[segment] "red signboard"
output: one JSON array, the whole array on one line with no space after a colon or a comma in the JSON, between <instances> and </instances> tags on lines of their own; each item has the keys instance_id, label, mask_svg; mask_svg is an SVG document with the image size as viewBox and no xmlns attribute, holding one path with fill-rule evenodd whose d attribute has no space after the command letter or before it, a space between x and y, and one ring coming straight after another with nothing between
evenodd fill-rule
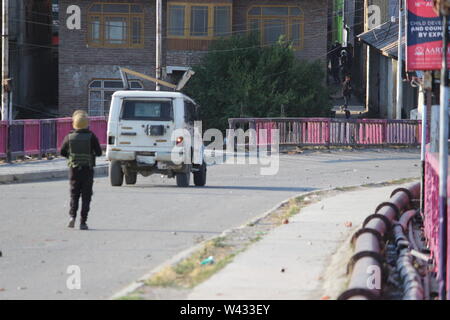
<instances>
[{"instance_id":1,"label":"red signboard","mask_svg":"<svg viewBox=\"0 0 450 320\"><path fill-rule=\"evenodd\" d=\"M434 11L432 0L407 0L407 17L406 32L407 40L406 67L408 71L419 70L439 70L442 66L442 21ZM447 55L450 63L450 55Z\"/></svg>"}]
</instances>

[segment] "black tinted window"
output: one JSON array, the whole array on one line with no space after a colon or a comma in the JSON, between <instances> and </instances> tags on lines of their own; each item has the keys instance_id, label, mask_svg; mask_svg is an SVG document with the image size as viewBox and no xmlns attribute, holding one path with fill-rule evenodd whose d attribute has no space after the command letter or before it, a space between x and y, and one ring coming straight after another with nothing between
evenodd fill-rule
<instances>
[{"instance_id":1,"label":"black tinted window","mask_svg":"<svg viewBox=\"0 0 450 320\"><path fill-rule=\"evenodd\" d=\"M150 120L165 121L169 121L173 120L172 101L138 101L126 100L123 105L122 118L124 120Z\"/></svg>"},{"instance_id":2,"label":"black tinted window","mask_svg":"<svg viewBox=\"0 0 450 320\"><path fill-rule=\"evenodd\" d=\"M192 122L196 120L197 120L196 112L196 108L195 105L188 101L185 101L185 120L188 122Z\"/></svg>"}]
</instances>

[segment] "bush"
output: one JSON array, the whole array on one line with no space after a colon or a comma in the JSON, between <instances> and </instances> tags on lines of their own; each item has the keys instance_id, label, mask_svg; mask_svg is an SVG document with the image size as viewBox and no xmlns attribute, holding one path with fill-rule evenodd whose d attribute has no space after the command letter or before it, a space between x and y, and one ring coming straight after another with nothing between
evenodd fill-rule
<instances>
[{"instance_id":1,"label":"bush","mask_svg":"<svg viewBox=\"0 0 450 320\"><path fill-rule=\"evenodd\" d=\"M205 55L201 63L194 68L195 74L186 87L184 91L201 105L201 115L204 129L215 127L222 130L227 129L228 119L234 117L278 117L282 115L290 117L328 116L330 108L329 95L325 83L324 62L307 62L296 59L292 47L281 39L275 46L260 46L259 37L255 35L241 35L216 41Z\"/></svg>"}]
</instances>

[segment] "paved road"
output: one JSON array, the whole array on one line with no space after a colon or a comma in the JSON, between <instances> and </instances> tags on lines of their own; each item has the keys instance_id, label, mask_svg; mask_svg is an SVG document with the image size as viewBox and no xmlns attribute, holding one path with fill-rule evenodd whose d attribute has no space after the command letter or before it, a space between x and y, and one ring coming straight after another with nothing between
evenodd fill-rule
<instances>
[{"instance_id":1,"label":"paved road","mask_svg":"<svg viewBox=\"0 0 450 320\"><path fill-rule=\"evenodd\" d=\"M286 155L281 157L279 173L274 176L260 176L260 167L252 165L217 165L209 168L207 187L182 189L174 187L175 181L154 176L147 178L139 177L138 185L119 188L111 188L106 178L97 179L94 188L94 200L89 224L92 230L88 232L66 229L68 205L68 182L64 181L0 185L0 250L4 253L0 260L0 299L99 299L106 298L176 254L192 246L200 239L214 237L229 228L236 227L259 215L290 196L314 190L340 186L346 186L385 181L399 178L419 176L419 151L372 150L368 151L316 152L299 155ZM67 267L75 264L81 268L82 289L78 290L67 290Z\"/></svg>"}]
</instances>

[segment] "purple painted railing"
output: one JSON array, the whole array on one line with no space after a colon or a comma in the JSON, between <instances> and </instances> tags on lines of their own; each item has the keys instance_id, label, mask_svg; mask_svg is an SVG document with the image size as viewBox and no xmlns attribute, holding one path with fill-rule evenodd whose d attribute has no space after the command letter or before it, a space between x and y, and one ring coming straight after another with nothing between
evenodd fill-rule
<instances>
[{"instance_id":1,"label":"purple painted railing","mask_svg":"<svg viewBox=\"0 0 450 320\"><path fill-rule=\"evenodd\" d=\"M30 120L15 120L9 125L4 121L0 121L0 158L7 158L8 142L10 145L10 151L12 156L36 155L41 156L50 153L56 153L61 148L64 137L72 130L72 118L60 118L56 119ZM107 121L106 117L90 117L90 130L94 132L99 139L101 145L105 148L107 141L106 135L107 127Z\"/></svg>"},{"instance_id":2,"label":"purple painted railing","mask_svg":"<svg viewBox=\"0 0 450 320\"><path fill-rule=\"evenodd\" d=\"M433 258L436 263L436 271L439 270L439 257L443 254L440 252L439 235L439 165L438 154L429 152L427 152L425 166L425 183L424 188L425 192L424 205L424 229L428 244ZM447 288L450 288L450 260L449 256L450 250L450 237L447 237ZM450 219L450 203L449 201L447 208L447 215ZM450 196L450 189L447 195ZM449 226L450 228L450 220L448 219ZM450 183L450 177L448 182Z\"/></svg>"},{"instance_id":3,"label":"purple painted railing","mask_svg":"<svg viewBox=\"0 0 450 320\"><path fill-rule=\"evenodd\" d=\"M233 118L229 120L229 129L241 128L246 130L250 128L256 129L257 139L258 145L265 145L271 143L271 131L278 128L280 135L280 145L328 146L399 145L417 145L421 143L421 122L416 120L348 119L316 118ZM266 129L266 134L261 134L262 129Z\"/></svg>"},{"instance_id":4,"label":"purple painted railing","mask_svg":"<svg viewBox=\"0 0 450 320\"><path fill-rule=\"evenodd\" d=\"M6 157L7 150L8 134L8 129L7 122L5 121L0 121L0 158L2 157Z\"/></svg>"}]
</instances>

